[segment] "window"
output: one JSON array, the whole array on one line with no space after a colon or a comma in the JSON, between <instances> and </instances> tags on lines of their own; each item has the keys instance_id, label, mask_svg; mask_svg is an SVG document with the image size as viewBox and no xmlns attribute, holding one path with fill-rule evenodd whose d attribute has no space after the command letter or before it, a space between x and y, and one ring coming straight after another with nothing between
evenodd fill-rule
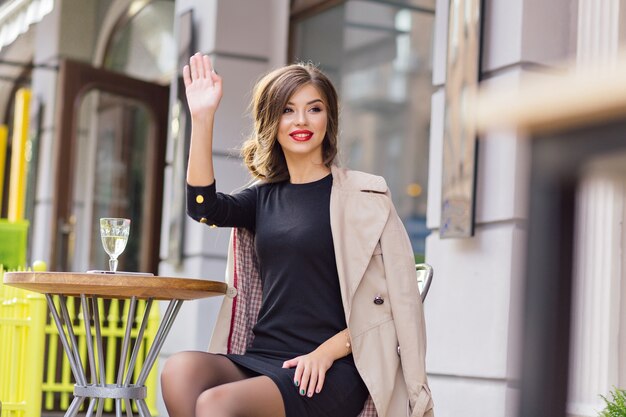
<instances>
[{"instance_id":1,"label":"window","mask_svg":"<svg viewBox=\"0 0 626 417\"><path fill-rule=\"evenodd\" d=\"M175 10L175 2L170 0L156 0L149 3L116 30L111 39L107 49L103 68L123 73L132 77L164 84L168 84L175 73L176 57L175 49L176 43L173 32L173 26Z\"/></svg>"},{"instance_id":2,"label":"window","mask_svg":"<svg viewBox=\"0 0 626 417\"><path fill-rule=\"evenodd\" d=\"M427 187L431 96L434 90L432 86L432 39L434 23L434 10L419 6L391 4L381 1L350 0L317 14L298 18L292 22L292 60L297 61L310 61L318 65L334 82L340 98L340 159L344 166L384 176L391 190L395 205L409 233L417 261L422 261L425 253Z\"/></svg>"}]
</instances>

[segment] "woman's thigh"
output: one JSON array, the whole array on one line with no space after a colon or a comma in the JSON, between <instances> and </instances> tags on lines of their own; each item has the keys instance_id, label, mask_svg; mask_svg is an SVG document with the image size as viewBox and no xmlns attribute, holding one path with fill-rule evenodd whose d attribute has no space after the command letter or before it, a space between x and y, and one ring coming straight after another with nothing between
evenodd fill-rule
<instances>
[{"instance_id":1,"label":"woman's thigh","mask_svg":"<svg viewBox=\"0 0 626 417\"><path fill-rule=\"evenodd\" d=\"M252 376L224 356L200 351L187 351L174 354L168 359L163 370L161 378L169 384L174 384L191 385L196 386L198 390L203 391L214 386L245 379Z\"/></svg>"},{"instance_id":2,"label":"woman's thigh","mask_svg":"<svg viewBox=\"0 0 626 417\"><path fill-rule=\"evenodd\" d=\"M204 391L199 397L196 403L196 417L223 417L230 416L253 417L285 417L285 410L283 400L280 391L272 379L266 376L258 376L239 381L223 384Z\"/></svg>"},{"instance_id":3,"label":"woman's thigh","mask_svg":"<svg viewBox=\"0 0 626 417\"><path fill-rule=\"evenodd\" d=\"M170 417L191 417L195 415L196 402L203 392L213 387L245 379L251 376L224 356L212 354L206 352L190 351L175 354L167 360L161 375L161 387L164 401Z\"/></svg>"}]
</instances>

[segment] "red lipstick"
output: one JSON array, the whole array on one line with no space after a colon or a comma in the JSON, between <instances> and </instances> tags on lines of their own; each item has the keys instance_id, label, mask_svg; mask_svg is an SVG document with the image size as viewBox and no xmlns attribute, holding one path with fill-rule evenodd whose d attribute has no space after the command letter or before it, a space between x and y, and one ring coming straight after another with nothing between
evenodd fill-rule
<instances>
[{"instance_id":1,"label":"red lipstick","mask_svg":"<svg viewBox=\"0 0 626 417\"><path fill-rule=\"evenodd\" d=\"M311 139L313 135L313 132L306 130L296 130L288 134L295 140L301 142L307 141Z\"/></svg>"}]
</instances>

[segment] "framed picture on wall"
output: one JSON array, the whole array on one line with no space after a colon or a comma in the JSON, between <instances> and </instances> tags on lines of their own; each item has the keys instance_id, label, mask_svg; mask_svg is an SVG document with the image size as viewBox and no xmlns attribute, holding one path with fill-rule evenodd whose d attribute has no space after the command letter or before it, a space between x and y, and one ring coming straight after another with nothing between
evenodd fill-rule
<instances>
[{"instance_id":1,"label":"framed picture on wall","mask_svg":"<svg viewBox=\"0 0 626 417\"><path fill-rule=\"evenodd\" d=\"M471 104L478 88L480 72L481 48L481 28L482 0L449 0L447 61L446 70L442 189L440 238L460 238L474 236L475 187L477 148L476 131L471 119Z\"/></svg>"}]
</instances>

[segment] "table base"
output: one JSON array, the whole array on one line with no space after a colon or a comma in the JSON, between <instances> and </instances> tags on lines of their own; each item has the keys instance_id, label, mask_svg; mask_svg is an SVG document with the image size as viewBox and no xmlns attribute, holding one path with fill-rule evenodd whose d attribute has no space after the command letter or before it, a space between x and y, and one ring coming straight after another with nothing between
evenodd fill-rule
<instances>
[{"instance_id":1,"label":"table base","mask_svg":"<svg viewBox=\"0 0 626 417\"><path fill-rule=\"evenodd\" d=\"M141 399L145 399L146 397L147 390L145 386L137 386L131 385L127 387L121 387L114 384L108 384L105 386L93 385L81 386L75 385L74 392L74 396L85 397L102 398L125 399L131 399L136 400Z\"/></svg>"},{"instance_id":2,"label":"table base","mask_svg":"<svg viewBox=\"0 0 626 417\"><path fill-rule=\"evenodd\" d=\"M146 391L145 383L184 300L175 299L169 302L152 344L149 348L148 353L135 383L131 384L132 371L136 364L153 299L148 299L131 355L126 368L125 363L130 350L132 324L134 320L137 298L131 298L125 335L123 340L118 371L116 377L117 384L106 384L106 380L100 316L97 297L80 296L85 328L91 383L87 382L86 372L81 359L73 326L68 313L65 296L59 296L59 309L56 308L51 295L47 294L46 297L51 314L59 333L59 337L69 361L72 372L75 379L74 398L64 417L76 417L85 400L90 399L85 417L91 417L95 411L97 417L102 416L105 399L114 399L116 406L116 417L122 417L122 402L124 402L127 417L134 417L130 401L135 401L140 417L152 417L145 401ZM90 329L93 315L94 332ZM97 366L95 350L97 354Z\"/></svg>"}]
</instances>

